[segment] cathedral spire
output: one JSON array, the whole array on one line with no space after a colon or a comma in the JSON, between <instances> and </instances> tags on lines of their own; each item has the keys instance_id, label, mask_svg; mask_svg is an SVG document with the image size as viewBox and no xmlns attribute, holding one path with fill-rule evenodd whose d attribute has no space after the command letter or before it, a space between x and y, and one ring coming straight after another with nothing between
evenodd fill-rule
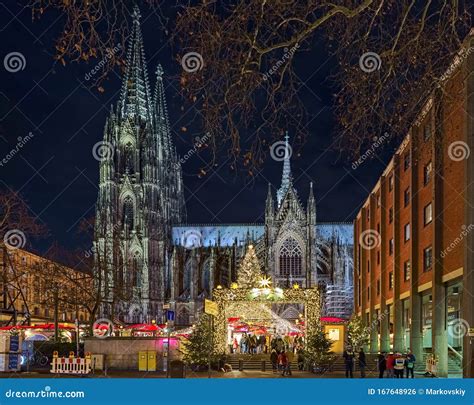
<instances>
[{"instance_id":1,"label":"cathedral spire","mask_svg":"<svg viewBox=\"0 0 474 405\"><path fill-rule=\"evenodd\" d=\"M269 182L268 186L268 190L266 202L266 208L265 213L266 219L272 219L274 214L274 204L271 189L271 185Z\"/></svg>"},{"instance_id":2,"label":"cathedral spire","mask_svg":"<svg viewBox=\"0 0 474 405\"><path fill-rule=\"evenodd\" d=\"M164 71L160 63L158 64L156 72L156 82L153 100L153 104L154 120L158 134L166 156L171 156L172 152L171 148L170 133L170 127L163 81Z\"/></svg>"},{"instance_id":3,"label":"cathedral spire","mask_svg":"<svg viewBox=\"0 0 474 405\"><path fill-rule=\"evenodd\" d=\"M290 160L291 156L291 152L292 150L289 144L289 139L288 132L286 132L285 137L285 152L283 164L283 169L281 186L277 193L277 197L278 205L279 207L286 193L292 184L292 177Z\"/></svg>"},{"instance_id":4,"label":"cathedral spire","mask_svg":"<svg viewBox=\"0 0 474 405\"><path fill-rule=\"evenodd\" d=\"M311 225L315 225L316 223L316 205L313 190L313 184L314 183L310 182L310 190L307 203L307 210L308 220Z\"/></svg>"},{"instance_id":5,"label":"cathedral spire","mask_svg":"<svg viewBox=\"0 0 474 405\"><path fill-rule=\"evenodd\" d=\"M138 7L135 6L132 14L133 20L133 24L130 37L126 63L127 65L118 106L121 118L134 117L140 117L145 120L150 118L151 108L151 98L145 57L140 22L140 13Z\"/></svg>"}]
</instances>

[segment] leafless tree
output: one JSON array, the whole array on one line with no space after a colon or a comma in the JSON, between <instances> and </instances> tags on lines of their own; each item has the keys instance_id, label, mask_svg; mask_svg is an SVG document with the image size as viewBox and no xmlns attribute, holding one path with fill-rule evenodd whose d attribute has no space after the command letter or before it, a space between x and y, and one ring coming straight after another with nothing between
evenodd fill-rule
<instances>
[{"instance_id":1,"label":"leafless tree","mask_svg":"<svg viewBox=\"0 0 474 405\"><path fill-rule=\"evenodd\" d=\"M472 2L464 0L293 0L279 1L257 0L208 0L203 2L183 1L162 3L177 5L179 12L168 25L172 34L177 60L183 67L179 80L181 93L185 101L196 108L199 125L212 137L207 142L210 153L210 162L202 171L202 175L214 164L220 151L227 150L229 165L235 169L243 166L252 175L254 167L262 164L275 140L280 139L285 128L297 134L297 143L302 144L310 132L308 125L310 117L301 98L302 81L295 72L295 60L308 58L308 49L315 55L329 51L333 62L329 84L334 90L337 147L355 156L374 138L388 132L396 139L404 136L415 115L430 94L436 89L445 70L461 47L462 41L471 28ZM90 1L86 2L38 0L32 2L35 15L43 12L46 6L55 8L67 16L65 27L56 47L58 59L88 60L93 57L102 58L114 43L123 43L128 30L127 17L129 2ZM361 69L362 58L369 53L376 56L375 68ZM184 69L191 53L199 54L193 64ZM109 61L109 67L124 64L118 57ZM148 0L149 5L159 7L158 1Z\"/></svg>"}]
</instances>

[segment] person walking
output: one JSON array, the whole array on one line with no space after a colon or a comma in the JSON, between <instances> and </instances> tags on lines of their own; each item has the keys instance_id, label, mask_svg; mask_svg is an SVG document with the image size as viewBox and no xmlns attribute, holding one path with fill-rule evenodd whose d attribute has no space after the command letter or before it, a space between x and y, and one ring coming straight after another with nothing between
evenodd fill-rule
<instances>
[{"instance_id":1,"label":"person walking","mask_svg":"<svg viewBox=\"0 0 474 405\"><path fill-rule=\"evenodd\" d=\"M414 373L415 363L416 359L414 354L409 350L406 356L406 378L409 378L410 374L412 379L413 377L414 379Z\"/></svg>"},{"instance_id":2,"label":"person walking","mask_svg":"<svg viewBox=\"0 0 474 405\"><path fill-rule=\"evenodd\" d=\"M346 378L353 378L354 357L355 357L354 353L351 347L349 347L344 351L343 355L345 364L345 374Z\"/></svg>"},{"instance_id":3,"label":"person walking","mask_svg":"<svg viewBox=\"0 0 474 405\"><path fill-rule=\"evenodd\" d=\"M398 378L403 378L403 374L404 374L406 360L405 356L400 353L397 353L394 357L394 369L395 377Z\"/></svg>"},{"instance_id":4,"label":"person walking","mask_svg":"<svg viewBox=\"0 0 474 405\"><path fill-rule=\"evenodd\" d=\"M386 369L386 353L384 352L378 354L378 362L379 378L384 378L384 374Z\"/></svg>"},{"instance_id":5,"label":"person walking","mask_svg":"<svg viewBox=\"0 0 474 405\"><path fill-rule=\"evenodd\" d=\"M366 366L366 356L364 351L362 347L359 352L359 356L358 359L360 371L361 378L365 378L366 376L365 370Z\"/></svg>"},{"instance_id":6,"label":"person walking","mask_svg":"<svg viewBox=\"0 0 474 405\"><path fill-rule=\"evenodd\" d=\"M282 376L284 376L286 371L286 368L288 360L284 351L283 351L279 354L278 361L279 365L279 369L282 373Z\"/></svg>"},{"instance_id":7,"label":"person walking","mask_svg":"<svg viewBox=\"0 0 474 405\"><path fill-rule=\"evenodd\" d=\"M237 353L237 350L239 346L237 339L234 336L233 345L233 352L234 354Z\"/></svg>"},{"instance_id":8,"label":"person walking","mask_svg":"<svg viewBox=\"0 0 474 405\"><path fill-rule=\"evenodd\" d=\"M273 348L270 355L270 359L272 366L273 373L277 373L278 361L278 354L276 350L274 349Z\"/></svg>"},{"instance_id":9,"label":"person walking","mask_svg":"<svg viewBox=\"0 0 474 405\"><path fill-rule=\"evenodd\" d=\"M386 361L387 377L388 378L394 378L394 355L395 354L392 353L388 354Z\"/></svg>"}]
</instances>

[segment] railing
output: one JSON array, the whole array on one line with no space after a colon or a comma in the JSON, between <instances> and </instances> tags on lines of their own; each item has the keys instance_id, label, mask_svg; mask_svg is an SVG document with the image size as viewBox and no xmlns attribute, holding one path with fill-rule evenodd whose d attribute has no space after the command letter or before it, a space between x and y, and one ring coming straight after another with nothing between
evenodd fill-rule
<instances>
[{"instance_id":1,"label":"railing","mask_svg":"<svg viewBox=\"0 0 474 405\"><path fill-rule=\"evenodd\" d=\"M457 351L451 346L448 343L448 350L452 351L458 358L462 363L463 355Z\"/></svg>"}]
</instances>

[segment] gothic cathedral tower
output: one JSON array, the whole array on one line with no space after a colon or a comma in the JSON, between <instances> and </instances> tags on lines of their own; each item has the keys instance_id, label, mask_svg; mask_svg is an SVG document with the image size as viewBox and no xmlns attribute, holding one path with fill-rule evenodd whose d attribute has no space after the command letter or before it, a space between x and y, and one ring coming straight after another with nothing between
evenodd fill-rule
<instances>
[{"instance_id":1,"label":"gothic cathedral tower","mask_svg":"<svg viewBox=\"0 0 474 405\"><path fill-rule=\"evenodd\" d=\"M99 192L96 208L95 241L95 268L98 286L102 297L101 316L133 323L159 319L167 290L168 273L171 248L171 226L184 221L185 212L181 166L171 140L171 133L164 91L162 66L158 66L156 73L156 83L153 95L150 89L140 24L140 15L137 7L133 13L133 25L127 55L127 66L119 101L106 120L103 142L99 144L100 164Z\"/></svg>"}]
</instances>

